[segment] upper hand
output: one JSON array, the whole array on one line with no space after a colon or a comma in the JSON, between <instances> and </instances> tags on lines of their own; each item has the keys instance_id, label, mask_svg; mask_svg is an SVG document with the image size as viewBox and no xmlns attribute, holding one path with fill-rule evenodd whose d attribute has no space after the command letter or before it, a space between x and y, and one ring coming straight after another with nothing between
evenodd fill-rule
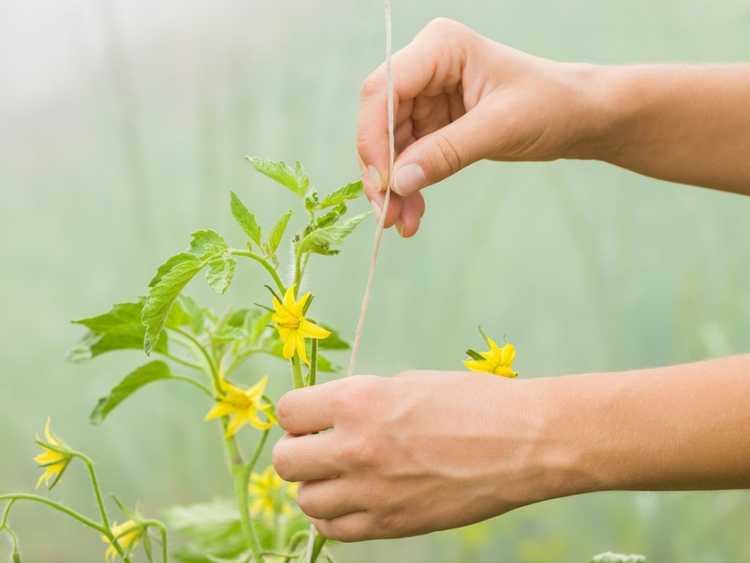
<instances>
[{"instance_id":1,"label":"upper hand","mask_svg":"<svg viewBox=\"0 0 750 563\"><path fill-rule=\"evenodd\" d=\"M410 44L395 54L392 60L394 91L396 152L394 191L385 222L386 226L396 225L403 237L410 237L417 232L426 205L420 190L445 178L479 159L508 160L550 160L573 154L576 144L584 140L589 126L588 103L579 84L587 69L582 65L563 64L529 55L485 38L464 25L441 17L427 25ZM389 158L388 154L385 65L381 65L363 83L357 135L357 146L364 176L365 192L378 213L382 208Z\"/></svg>"},{"instance_id":2,"label":"upper hand","mask_svg":"<svg viewBox=\"0 0 750 563\"><path fill-rule=\"evenodd\" d=\"M444 372L412 372L393 378L358 376L286 393L278 403L277 412L280 424L288 433L273 449L273 464L282 479L302 482L298 499L300 506L324 536L343 541L405 536L464 525L494 516L547 496L546 473L539 447L543 419L536 394L527 389L531 381L511 381L488 375Z\"/></svg>"}]
</instances>

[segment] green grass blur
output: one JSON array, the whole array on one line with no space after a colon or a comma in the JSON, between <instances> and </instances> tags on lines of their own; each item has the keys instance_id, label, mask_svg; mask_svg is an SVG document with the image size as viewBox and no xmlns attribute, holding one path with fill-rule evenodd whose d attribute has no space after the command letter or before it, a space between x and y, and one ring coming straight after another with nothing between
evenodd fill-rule
<instances>
[{"instance_id":1,"label":"green grass blur","mask_svg":"<svg viewBox=\"0 0 750 563\"><path fill-rule=\"evenodd\" d=\"M241 157L246 153L304 162L319 188L335 188L359 174L353 143L359 83L382 58L382 17L380 1L114 3L79 0L65 3L6 2L0 9L0 194L2 324L0 330L0 491L31 490L36 479L33 438L49 414L59 435L97 459L104 487L153 514L172 504L207 500L231 490L214 426L200 422L206 406L189 388L155 384L97 429L88 425L86 416L97 399L141 358L124 352L84 365L68 365L62 356L82 332L67 322L141 295L159 260L186 245L189 231L208 226L240 241L228 211L228 190L236 190L267 224L292 204L291 196L253 173ZM407 368L460 369L465 347L477 344L476 324L512 339L519 349L517 366L525 377L659 365L747 351L750 344L750 198L670 185L596 163L567 162L546 164L478 164L430 191L423 230L406 243L391 232L386 236L359 371L388 375ZM593 554L609 550L646 553L652 562L728 563L746 560L750 551L747 492L669 494L612 493L559 500L523 509L475 528L412 539L337 547L340 561L583 563ZM612 64L643 62L729 62L750 59L750 9L744 1L528 2L394 2L395 44L404 45L431 17L452 16L505 43L550 58ZM363 228L347 244L341 258L318 260L310 278L319 314L351 335L366 272L371 228ZM18 506L13 517L27 560L61 563L101 560L103 544L88 532L40 508ZM81 470L71 470L53 495L92 513L94 508ZM262 295L261 273L243 264L226 301L243 304ZM286 383L286 368L268 363L277 393ZM222 304L202 290L195 293Z\"/></svg>"}]
</instances>

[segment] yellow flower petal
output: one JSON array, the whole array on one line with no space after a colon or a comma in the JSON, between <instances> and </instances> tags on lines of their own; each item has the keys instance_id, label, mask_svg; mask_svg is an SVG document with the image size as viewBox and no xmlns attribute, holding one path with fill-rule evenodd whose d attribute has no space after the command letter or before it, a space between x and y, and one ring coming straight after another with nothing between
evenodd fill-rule
<instances>
[{"instance_id":1,"label":"yellow flower petal","mask_svg":"<svg viewBox=\"0 0 750 563\"><path fill-rule=\"evenodd\" d=\"M296 332L295 338L296 340L296 348L299 355L303 362L307 365L310 363L306 352L306 347L304 337L300 332Z\"/></svg>"},{"instance_id":2,"label":"yellow flower petal","mask_svg":"<svg viewBox=\"0 0 750 563\"><path fill-rule=\"evenodd\" d=\"M305 337L319 339L324 339L330 336L331 332L311 322L306 319L302 319L300 323L299 330Z\"/></svg>"},{"instance_id":3,"label":"yellow flower petal","mask_svg":"<svg viewBox=\"0 0 750 563\"><path fill-rule=\"evenodd\" d=\"M207 414L204 420L208 421L225 416L229 414L233 411L233 407L229 404L224 402L218 402Z\"/></svg>"}]
</instances>

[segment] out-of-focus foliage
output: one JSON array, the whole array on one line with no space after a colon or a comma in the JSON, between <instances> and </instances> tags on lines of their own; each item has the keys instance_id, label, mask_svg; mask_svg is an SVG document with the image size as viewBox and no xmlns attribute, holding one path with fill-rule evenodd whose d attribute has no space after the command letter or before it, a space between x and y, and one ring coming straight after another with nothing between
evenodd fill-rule
<instances>
[{"instance_id":1,"label":"out-of-focus foliage","mask_svg":"<svg viewBox=\"0 0 750 563\"><path fill-rule=\"evenodd\" d=\"M229 236L243 233L225 213L227 189L237 191L251 210L264 198L259 224L272 226L296 203L293 190L270 193L261 176L248 174L245 153L305 161L309 175L327 187L358 172L353 135L360 81L383 57L379 2L178 2L138 3L73 0L65 3L5 2L0 7L0 159L2 291L0 410L14 414L3 423L0 489L29 489L35 479L33 436L47 412L101 462L101 470L128 501L148 497L144 511L211 498L225 473L211 424L184 433L182 412L166 403L168 394L194 412L201 401L190 389L156 385L99 428L91 428L83 414L133 366L131 355L115 353L90 366L65 363L62 355L82 329L67 320L137 296L162 257L184 244L184 234L208 224ZM408 243L387 235L360 361L361 371L385 374L413 367L459 369L463 345L474 340L478 318L490 334L510 334L524 354L517 368L525 377L656 365L747 351L750 335L749 201L738 196L668 185L593 162L536 164L481 164L430 190L422 233ZM741 560L750 550L746 526L750 512L747 492L671 494L613 493L558 500L523 509L486 524L486 541L466 547L458 531L395 542L335 546L341 562L401 561L443 563L476 562L579 563L604 550L646 554L652 562L722 563ZM544 57L604 63L737 61L750 59L750 9L746 2L543 2L461 3L440 1L394 3L395 44L402 45L431 17L452 16L501 41ZM353 327L365 275L367 256L349 253L323 272L312 267L318 311L338 327ZM96 561L102 555L75 526L53 518L40 528L36 510L19 507L15 526L27 531L24 559L43 561ZM239 374L248 384L267 371L277 392L288 376L269 363ZM231 302L265 301L267 295L253 283L230 287ZM88 482L66 477L66 500L89 499ZM371 237L363 225L348 244L367 249ZM195 297L213 306L222 302L207 289ZM403 315L419 310L419 331ZM69 381L76 376L83 381L72 394ZM298 229L303 218L293 217L288 228ZM279 263L288 267L291 257L280 252Z\"/></svg>"}]
</instances>

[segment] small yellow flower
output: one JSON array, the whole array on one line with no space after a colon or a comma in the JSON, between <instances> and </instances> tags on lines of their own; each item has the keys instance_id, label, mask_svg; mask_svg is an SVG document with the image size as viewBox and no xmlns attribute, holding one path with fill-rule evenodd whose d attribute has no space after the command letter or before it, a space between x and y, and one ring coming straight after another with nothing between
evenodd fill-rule
<instances>
[{"instance_id":1,"label":"small yellow flower","mask_svg":"<svg viewBox=\"0 0 750 563\"><path fill-rule=\"evenodd\" d=\"M72 455L63 442L53 435L50 429L51 421L48 417L44 429L44 440L37 438L38 445L42 448L43 452L35 457L34 460L44 471L37 481L36 487L38 488L44 483L50 490L55 486L62 476L72 459Z\"/></svg>"},{"instance_id":2,"label":"small yellow flower","mask_svg":"<svg viewBox=\"0 0 750 563\"><path fill-rule=\"evenodd\" d=\"M227 416L231 417L226 430L226 437L234 436L243 426L249 425L261 430L267 430L275 424L276 420L271 412L272 405L264 401L263 396L269 379L265 375L258 383L246 390L240 388L226 381L222 381L222 397L206 416L206 421ZM263 413L265 420L259 416L259 411Z\"/></svg>"},{"instance_id":3,"label":"small yellow flower","mask_svg":"<svg viewBox=\"0 0 750 563\"><path fill-rule=\"evenodd\" d=\"M119 545L126 554L130 553L137 545L143 535L145 530L144 526L132 520L129 520L121 524L112 523L112 532L115 539ZM105 561L109 562L117 559L118 553L113 544L106 536L101 536L103 542L109 545L105 553Z\"/></svg>"},{"instance_id":4,"label":"small yellow flower","mask_svg":"<svg viewBox=\"0 0 750 563\"><path fill-rule=\"evenodd\" d=\"M299 300L295 300L294 286L290 286L286 291L282 303L274 296L273 301L274 312L272 319L278 331L283 344L282 354L284 358L291 359L296 352L305 364L309 364L305 344L305 338L324 339L331 335L329 331L307 320L304 315L306 306L311 296L309 292L304 294Z\"/></svg>"},{"instance_id":5,"label":"small yellow flower","mask_svg":"<svg viewBox=\"0 0 750 563\"><path fill-rule=\"evenodd\" d=\"M284 515L289 516L293 514L299 488L297 483L289 483L282 480L273 467L269 466L262 474L252 473L249 491L254 500L251 505L251 512L254 517L261 514L268 520L272 520L275 515Z\"/></svg>"},{"instance_id":6,"label":"small yellow flower","mask_svg":"<svg viewBox=\"0 0 750 563\"><path fill-rule=\"evenodd\" d=\"M471 350L467 351L472 358L464 360L465 367L474 372L483 372L495 375L511 378L517 377L518 373L513 371L512 364L516 354L515 346L511 343L507 343L500 348L492 338L485 336L486 341L491 350L483 353L478 353Z\"/></svg>"}]
</instances>

